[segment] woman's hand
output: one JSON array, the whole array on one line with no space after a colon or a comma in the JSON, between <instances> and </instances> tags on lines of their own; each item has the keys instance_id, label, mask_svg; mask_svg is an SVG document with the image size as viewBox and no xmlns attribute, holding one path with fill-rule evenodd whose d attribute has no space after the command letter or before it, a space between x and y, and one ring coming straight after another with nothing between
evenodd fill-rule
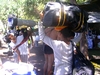
<instances>
[{"instance_id":1,"label":"woman's hand","mask_svg":"<svg viewBox=\"0 0 100 75\"><path fill-rule=\"evenodd\" d=\"M42 22L43 16L43 12L40 12L39 16L40 14L40 19Z\"/></svg>"}]
</instances>

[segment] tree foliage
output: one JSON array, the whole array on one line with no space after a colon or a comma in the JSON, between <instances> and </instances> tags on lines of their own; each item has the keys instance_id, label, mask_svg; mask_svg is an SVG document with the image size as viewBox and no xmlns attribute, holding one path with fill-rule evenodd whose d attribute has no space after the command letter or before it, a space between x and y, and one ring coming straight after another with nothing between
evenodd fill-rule
<instances>
[{"instance_id":1,"label":"tree foliage","mask_svg":"<svg viewBox=\"0 0 100 75\"><path fill-rule=\"evenodd\" d=\"M37 21L39 18L39 14L43 9L46 2L51 1L57 1L55 0L25 0L24 6L25 16L26 14L25 18L28 19L33 19ZM86 0L76 0L78 4L81 3L88 1ZM65 0L66 2L70 2L70 0ZM62 1L63 0L61 0L61 1Z\"/></svg>"},{"instance_id":2,"label":"tree foliage","mask_svg":"<svg viewBox=\"0 0 100 75\"><path fill-rule=\"evenodd\" d=\"M25 15L28 15L25 17L29 19L33 19L37 20L39 18L39 14L42 9L43 11L44 5L47 1L50 1L48 0L26 0L24 4L24 7Z\"/></svg>"},{"instance_id":3,"label":"tree foliage","mask_svg":"<svg viewBox=\"0 0 100 75\"><path fill-rule=\"evenodd\" d=\"M7 19L8 15L13 13L14 14L19 18L26 19L30 19L36 21L39 19L39 14L43 9L46 2L51 1L57 1L55 0L0 0L0 11L1 9L0 15L0 19L5 22L6 20L7 22ZM75 0L79 3L81 3L86 1L88 0ZM64 1L68 2L71 0L66 0Z\"/></svg>"},{"instance_id":4,"label":"tree foliage","mask_svg":"<svg viewBox=\"0 0 100 75\"><path fill-rule=\"evenodd\" d=\"M0 18L2 21L6 21L9 14L15 14L17 16L23 16L23 2L24 0L19 1L21 0L0 0L0 11L1 9L0 14Z\"/></svg>"}]
</instances>

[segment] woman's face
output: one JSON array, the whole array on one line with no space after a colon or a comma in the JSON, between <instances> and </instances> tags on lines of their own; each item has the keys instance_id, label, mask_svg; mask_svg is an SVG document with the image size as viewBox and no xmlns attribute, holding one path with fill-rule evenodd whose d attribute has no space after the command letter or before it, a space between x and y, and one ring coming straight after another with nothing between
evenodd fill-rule
<instances>
[{"instance_id":1,"label":"woman's face","mask_svg":"<svg viewBox=\"0 0 100 75\"><path fill-rule=\"evenodd\" d=\"M15 40L17 38L15 36L10 34L9 37L10 40Z\"/></svg>"}]
</instances>

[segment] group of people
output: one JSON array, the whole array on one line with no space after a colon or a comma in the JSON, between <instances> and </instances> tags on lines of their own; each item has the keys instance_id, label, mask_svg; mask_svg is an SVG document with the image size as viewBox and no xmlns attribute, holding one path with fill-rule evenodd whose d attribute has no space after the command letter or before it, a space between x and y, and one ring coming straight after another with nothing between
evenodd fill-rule
<instances>
[{"instance_id":1,"label":"group of people","mask_svg":"<svg viewBox=\"0 0 100 75\"><path fill-rule=\"evenodd\" d=\"M19 63L17 62L23 62L27 63L28 61L28 56L30 56L30 52L31 46L30 45L34 46L32 45L35 45L33 43L33 39L31 30L27 30L27 27L26 29L22 29L20 30L18 35L16 36L15 37L14 33L10 33L6 36L10 39L11 42L9 44L10 47L13 51L14 56L15 60L15 62Z\"/></svg>"}]
</instances>

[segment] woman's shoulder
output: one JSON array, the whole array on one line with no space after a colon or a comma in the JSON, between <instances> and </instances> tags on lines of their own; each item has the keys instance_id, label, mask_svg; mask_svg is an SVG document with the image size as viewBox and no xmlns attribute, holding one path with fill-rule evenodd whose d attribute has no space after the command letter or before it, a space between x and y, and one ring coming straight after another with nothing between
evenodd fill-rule
<instances>
[{"instance_id":1,"label":"woman's shoulder","mask_svg":"<svg viewBox=\"0 0 100 75\"><path fill-rule=\"evenodd\" d=\"M23 37L25 36L21 35L16 37L19 39L20 38L25 38Z\"/></svg>"}]
</instances>

